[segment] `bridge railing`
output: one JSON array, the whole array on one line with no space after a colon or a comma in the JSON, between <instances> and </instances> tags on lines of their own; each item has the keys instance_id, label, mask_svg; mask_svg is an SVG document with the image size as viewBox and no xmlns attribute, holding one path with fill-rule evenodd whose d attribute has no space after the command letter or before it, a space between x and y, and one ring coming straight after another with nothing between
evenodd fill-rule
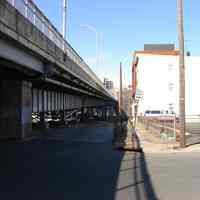
<instances>
[{"instance_id":1,"label":"bridge railing","mask_svg":"<svg viewBox=\"0 0 200 200\"><path fill-rule=\"evenodd\" d=\"M61 49L63 50L65 54L86 72L96 83L106 91L101 81L85 62L71 46L63 37L60 33L55 27L42 12L35 4L32 0L6 0L14 7L26 18L35 26L45 35Z\"/></svg>"}]
</instances>

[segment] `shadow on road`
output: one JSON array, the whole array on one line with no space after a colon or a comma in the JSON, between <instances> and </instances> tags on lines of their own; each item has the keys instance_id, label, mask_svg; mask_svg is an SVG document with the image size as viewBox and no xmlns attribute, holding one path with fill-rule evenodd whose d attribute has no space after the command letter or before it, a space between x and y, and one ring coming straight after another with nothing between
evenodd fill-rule
<instances>
[{"instance_id":1,"label":"shadow on road","mask_svg":"<svg viewBox=\"0 0 200 200\"><path fill-rule=\"evenodd\" d=\"M158 200L158 198L155 192L150 173L149 173L147 161L144 152L129 152L124 154L124 157L121 164L121 167L126 166L125 169L121 169L119 172L118 177L119 175L118 184L116 184L121 186L117 188L114 199L120 200L123 199L144 200ZM139 139L136 134L134 137L137 147L140 147L140 143ZM126 164L127 162L131 164Z\"/></svg>"},{"instance_id":2,"label":"shadow on road","mask_svg":"<svg viewBox=\"0 0 200 200\"><path fill-rule=\"evenodd\" d=\"M138 152L137 154L136 152L135 157L134 165L137 166L137 163L138 162L139 162L138 165L140 165L140 169L138 171L136 168L135 173L135 181L138 182L139 174L141 174L141 179L139 183L140 183L141 187L137 184L136 187L136 199L139 200L158 200L158 198L156 194L152 183L150 174L149 174L147 165L145 155L144 153L140 153L140 156ZM137 161L137 158L138 156L139 161Z\"/></svg>"},{"instance_id":3,"label":"shadow on road","mask_svg":"<svg viewBox=\"0 0 200 200\"><path fill-rule=\"evenodd\" d=\"M84 199L91 200L111 200L120 199L124 200L129 199L142 200L144 199L153 200L157 199L148 170L146 159L144 153L128 152L128 157L126 152L112 150L113 127L105 125L105 122L102 127L98 125L98 129L94 127L84 127L54 130L54 139L44 140L37 139L22 143L7 143L1 144L0 149L1 164L0 165L0 195L3 200L10 200L16 198L21 200L25 199L42 200L46 199L51 200L80 200ZM128 184L127 177L132 177L131 184ZM55 138L59 136L58 140ZM63 140L59 139L63 137Z\"/></svg>"},{"instance_id":4,"label":"shadow on road","mask_svg":"<svg viewBox=\"0 0 200 200\"><path fill-rule=\"evenodd\" d=\"M155 192L151 178L151 176L149 173L148 166L147 162L146 157L143 151L139 153L135 153L134 160L135 174L134 173L135 181L136 183L139 182L139 184L136 184L136 197L137 200L158 200L158 198ZM134 137L138 146L140 147L140 142L138 137L136 133ZM138 169L137 167L138 165Z\"/></svg>"}]
</instances>

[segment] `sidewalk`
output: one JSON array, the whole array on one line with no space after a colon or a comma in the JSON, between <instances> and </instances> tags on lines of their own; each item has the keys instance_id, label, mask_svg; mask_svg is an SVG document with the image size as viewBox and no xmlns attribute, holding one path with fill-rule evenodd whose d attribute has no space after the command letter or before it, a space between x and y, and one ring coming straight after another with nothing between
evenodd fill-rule
<instances>
[{"instance_id":1,"label":"sidewalk","mask_svg":"<svg viewBox=\"0 0 200 200\"><path fill-rule=\"evenodd\" d=\"M179 143L175 141L166 141L162 139L156 134L155 134L150 131L145 129L142 124L137 124L136 131L136 133L140 141L140 144L142 148L145 153L169 153L188 152L200 152L200 144L195 144L197 145L190 146L184 149L180 149L179 147Z\"/></svg>"}]
</instances>

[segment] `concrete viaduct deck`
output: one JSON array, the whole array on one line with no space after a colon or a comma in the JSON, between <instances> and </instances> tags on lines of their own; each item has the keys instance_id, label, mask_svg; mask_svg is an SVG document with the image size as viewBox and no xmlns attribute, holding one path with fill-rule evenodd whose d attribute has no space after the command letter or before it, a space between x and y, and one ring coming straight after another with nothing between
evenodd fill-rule
<instances>
[{"instance_id":1,"label":"concrete viaduct deck","mask_svg":"<svg viewBox=\"0 0 200 200\"><path fill-rule=\"evenodd\" d=\"M58 115L64 120L70 111L77 110L83 115L85 113L96 113L104 116L108 113L113 113L117 106L117 102L113 97L104 87L102 83L95 74L78 54L62 36L45 16L31 0L0 0L0 92L1 96L0 101L0 138L23 138L32 134L32 118L34 114L38 114L41 122L45 123L45 118L47 113L51 115L51 118Z\"/></svg>"}]
</instances>

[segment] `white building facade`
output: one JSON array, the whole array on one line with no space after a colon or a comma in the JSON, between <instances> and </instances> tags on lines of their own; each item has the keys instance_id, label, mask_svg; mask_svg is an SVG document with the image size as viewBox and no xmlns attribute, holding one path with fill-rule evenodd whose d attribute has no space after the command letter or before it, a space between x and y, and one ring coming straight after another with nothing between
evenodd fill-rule
<instances>
[{"instance_id":1,"label":"white building facade","mask_svg":"<svg viewBox=\"0 0 200 200\"><path fill-rule=\"evenodd\" d=\"M165 111L174 111L178 116L179 112L179 60L178 51L173 50L171 51L145 51L135 52L134 56L133 73L133 84L135 84L133 94L137 93L137 91L142 91L143 96L139 103L138 113L143 114L148 110ZM186 88L186 115L200 115L200 93L198 89L200 88L200 57L186 56L185 59Z\"/></svg>"}]
</instances>

